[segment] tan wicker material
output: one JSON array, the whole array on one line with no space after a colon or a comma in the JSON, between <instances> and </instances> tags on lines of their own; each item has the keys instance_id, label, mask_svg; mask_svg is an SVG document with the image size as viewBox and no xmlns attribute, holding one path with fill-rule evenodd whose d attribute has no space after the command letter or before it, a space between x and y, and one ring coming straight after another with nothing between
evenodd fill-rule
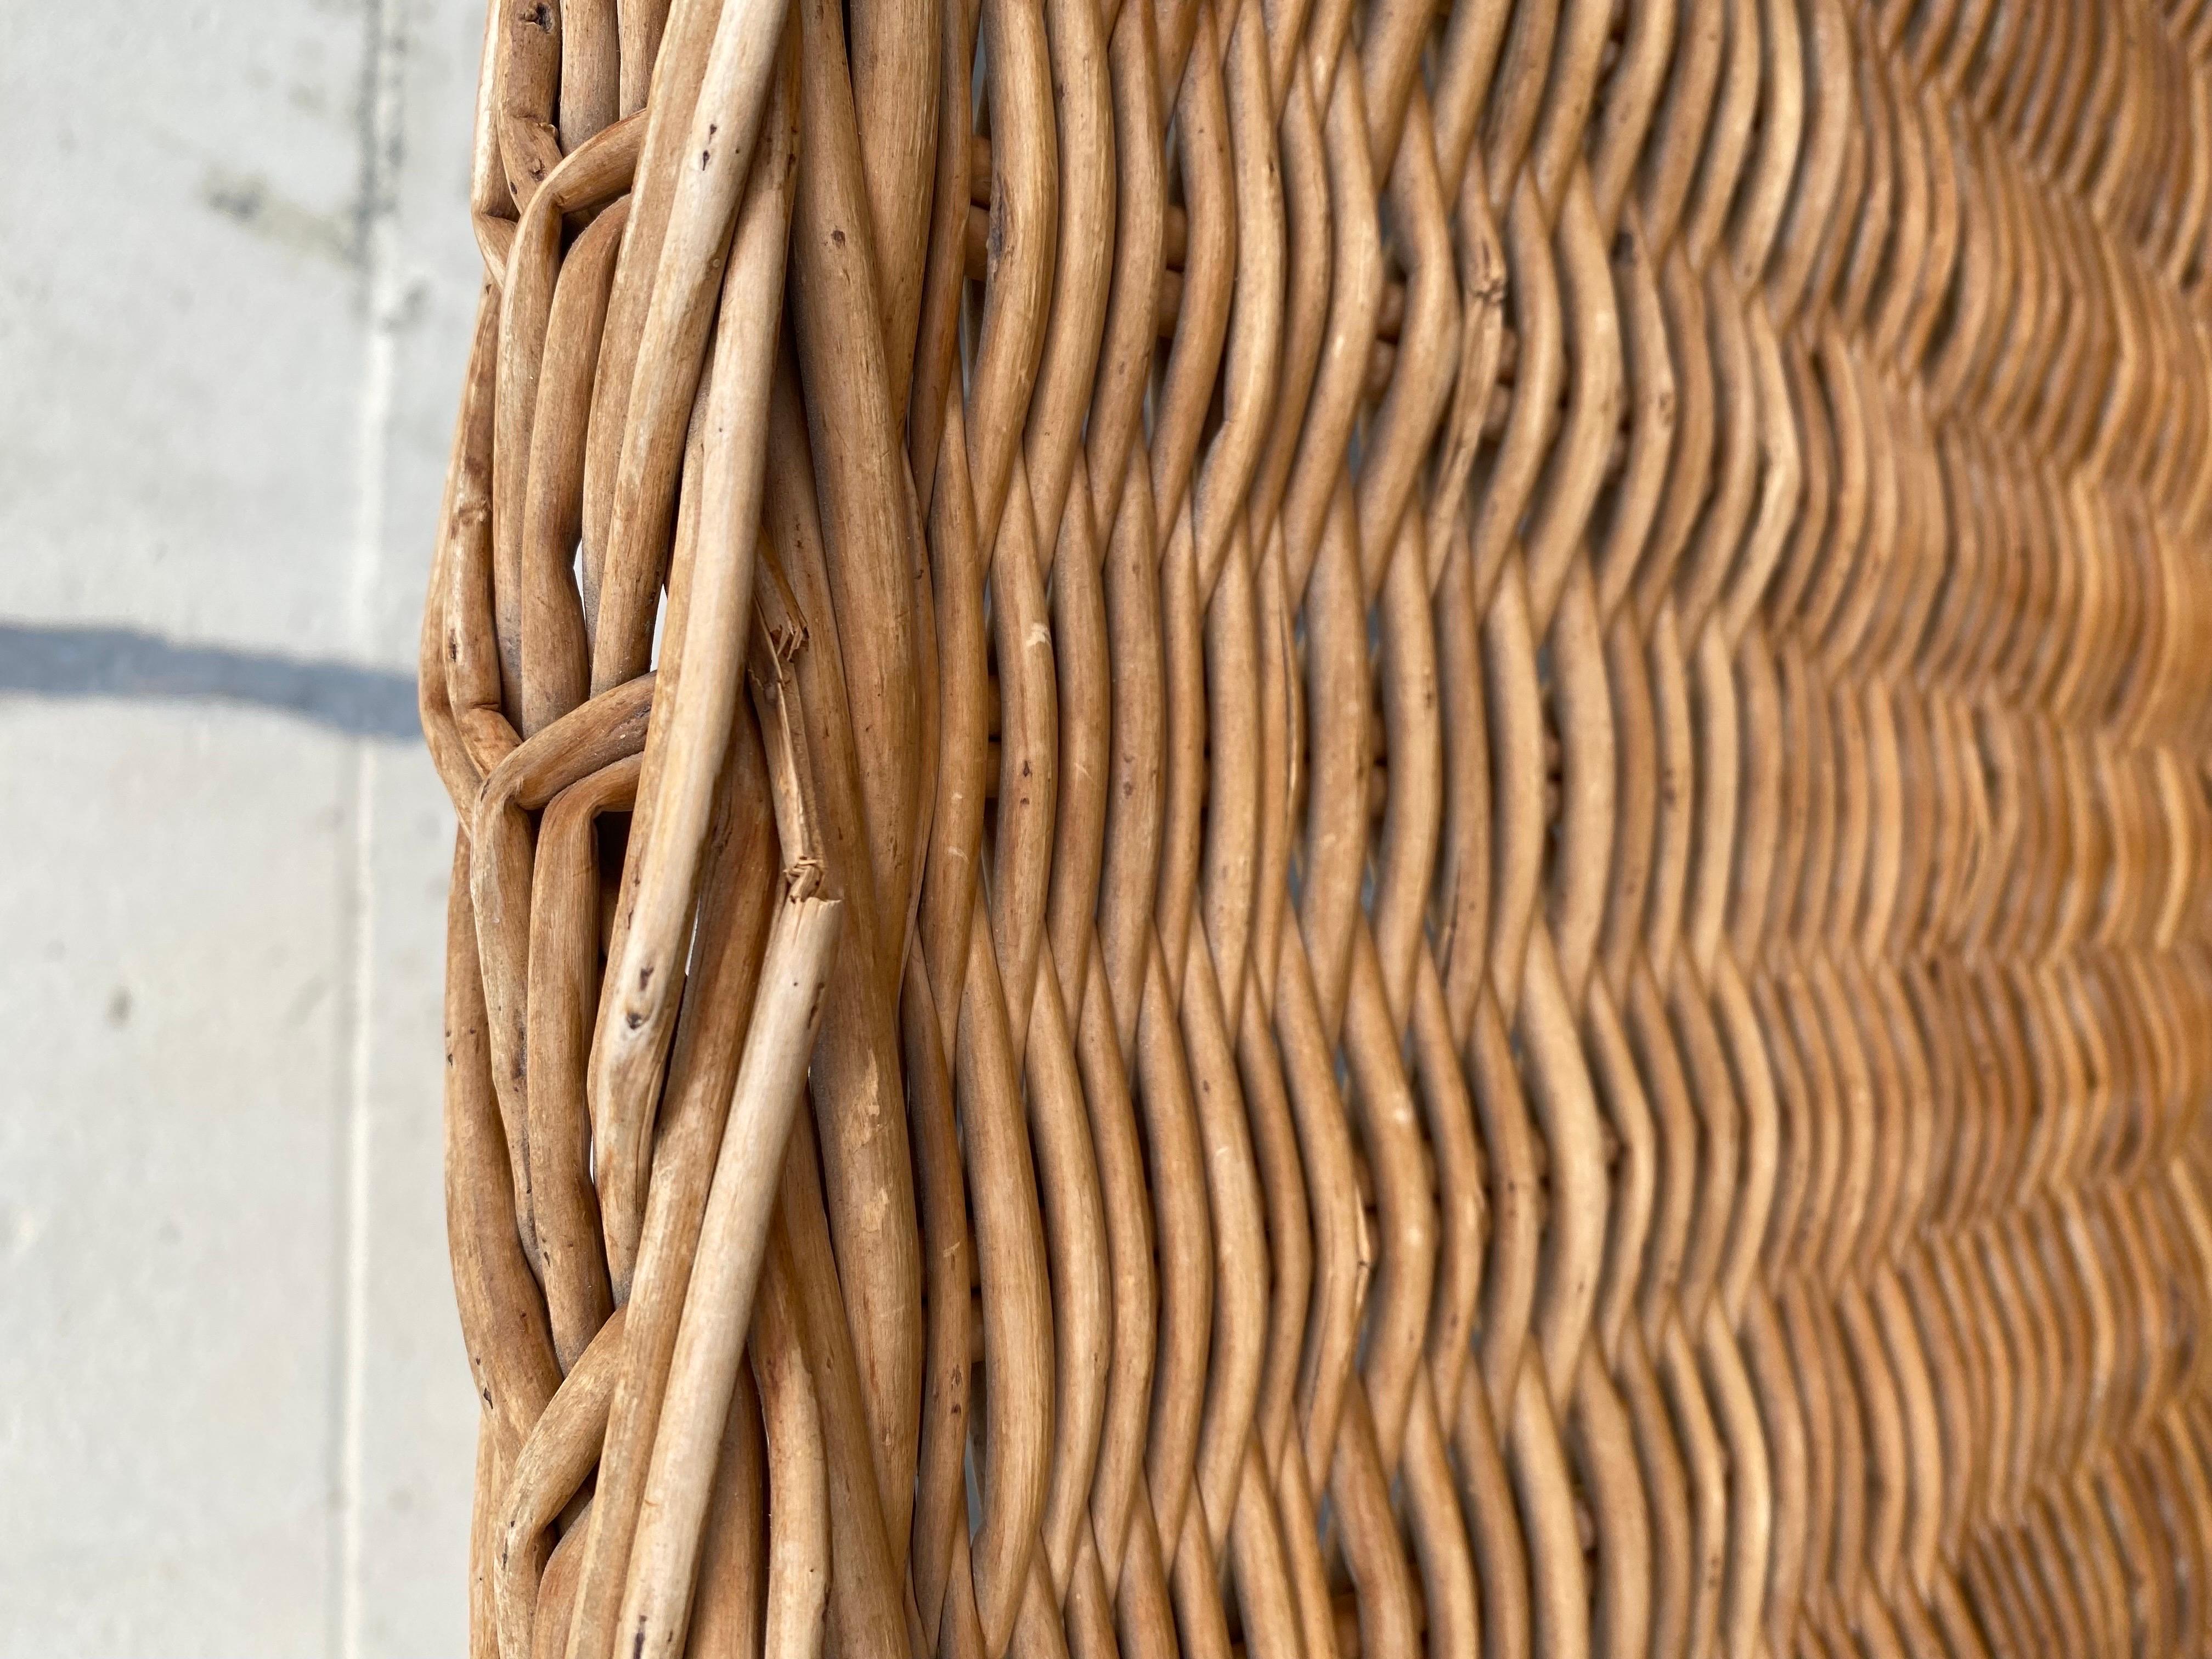
<instances>
[{"instance_id":1,"label":"tan wicker material","mask_svg":"<svg viewBox=\"0 0 2212 1659\"><path fill-rule=\"evenodd\" d=\"M477 122L472 200L487 270L422 637L423 728L459 814L447 961L447 1205L461 1321L483 1407L472 1566L474 1653L511 1659L834 1655L1865 1658L2199 1653L2212 1632L2212 5L2164 0L495 0Z\"/></svg>"}]
</instances>

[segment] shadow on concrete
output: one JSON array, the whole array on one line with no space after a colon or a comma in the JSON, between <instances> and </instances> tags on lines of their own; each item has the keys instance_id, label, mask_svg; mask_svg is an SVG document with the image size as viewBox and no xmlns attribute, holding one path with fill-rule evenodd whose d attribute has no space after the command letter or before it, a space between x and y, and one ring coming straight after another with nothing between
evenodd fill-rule
<instances>
[{"instance_id":1,"label":"shadow on concrete","mask_svg":"<svg viewBox=\"0 0 2212 1659\"><path fill-rule=\"evenodd\" d=\"M411 742L420 736L414 677L325 659L301 659L235 648L180 644L138 629L100 626L40 625L0 622L0 693L62 698L118 698L223 702L281 710L349 735Z\"/></svg>"}]
</instances>

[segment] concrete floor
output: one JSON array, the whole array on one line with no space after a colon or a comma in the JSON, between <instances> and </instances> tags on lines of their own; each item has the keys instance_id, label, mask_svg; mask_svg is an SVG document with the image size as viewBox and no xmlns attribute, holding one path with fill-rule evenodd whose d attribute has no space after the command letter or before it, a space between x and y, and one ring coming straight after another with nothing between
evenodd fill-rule
<instances>
[{"instance_id":1,"label":"concrete floor","mask_svg":"<svg viewBox=\"0 0 2212 1659\"><path fill-rule=\"evenodd\" d=\"M465 218L468 131L483 0L0 1L0 1656L458 1656L465 1647L464 1559L475 1416L446 1268L440 1165L440 947L453 819L409 717L416 628L479 264Z\"/></svg>"}]
</instances>

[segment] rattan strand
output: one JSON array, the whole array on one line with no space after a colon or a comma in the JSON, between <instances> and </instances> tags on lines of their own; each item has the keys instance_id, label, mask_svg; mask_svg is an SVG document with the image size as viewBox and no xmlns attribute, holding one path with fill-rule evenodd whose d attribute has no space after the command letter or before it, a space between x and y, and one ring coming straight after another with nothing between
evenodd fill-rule
<instances>
[{"instance_id":1,"label":"rattan strand","mask_svg":"<svg viewBox=\"0 0 2212 1659\"><path fill-rule=\"evenodd\" d=\"M477 1659L924 1655L1867 1658L2200 1652L2212 1626L2212 6L2169 0L494 0L477 106L471 198L486 270L422 631L423 730L459 815L447 957L447 1210L462 1328L483 1407L471 1577Z\"/></svg>"}]
</instances>

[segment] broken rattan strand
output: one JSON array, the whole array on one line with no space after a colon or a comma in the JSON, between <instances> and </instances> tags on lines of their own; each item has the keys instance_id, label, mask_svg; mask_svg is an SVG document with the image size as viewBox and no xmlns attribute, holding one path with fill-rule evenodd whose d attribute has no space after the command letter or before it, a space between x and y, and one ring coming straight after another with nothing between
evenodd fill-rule
<instances>
[{"instance_id":1,"label":"broken rattan strand","mask_svg":"<svg viewBox=\"0 0 2212 1659\"><path fill-rule=\"evenodd\" d=\"M486 1659L863 1656L1940 1656L2196 1653L2212 1628L2212 1222L2203 1103L2212 1077L2212 611L2202 561L2212 525L2212 7L2155 0L494 0L487 22L471 188L484 279L423 625L422 725L459 818L447 957L447 1210L461 1323L483 1408L471 1562L472 1652Z\"/></svg>"}]
</instances>

